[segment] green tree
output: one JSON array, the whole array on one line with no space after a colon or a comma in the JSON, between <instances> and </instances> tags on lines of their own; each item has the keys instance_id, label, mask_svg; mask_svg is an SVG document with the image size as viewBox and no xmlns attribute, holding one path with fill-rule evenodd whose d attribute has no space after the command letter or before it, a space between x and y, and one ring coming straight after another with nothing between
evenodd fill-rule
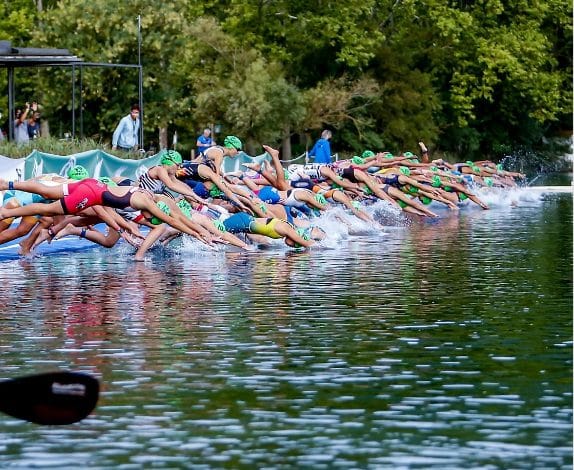
<instances>
[{"instance_id":1,"label":"green tree","mask_svg":"<svg viewBox=\"0 0 574 470\"><path fill-rule=\"evenodd\" d=\"M278 141L286 137L292 126L296 126L303 117L302 98L297 88L286 81L282 68L279 63L266 60L260 52L252 48L243 47L238 40L223 31L217 21L212 18L204 18L196 21L189 31L194 44L181 55L180 66L186 70L201 70L201 73L191 74L188 79L189 93L194 97L195 115L198 120L207 123L215 120L223 126L224 133L241 135L247 142L251 153L255 153L255 144Z\"/></svg>"},{"instance_id":2,"label":"green tree","mask_svg":"<svg viewBox=\"0 0 574 470\"><path fill-rule=\"evenodd\" d=\"M438 122L442 129L442 139L445 146L463 153L492 154L495 147L503 143L518 145L524 144L525 130L560 120L564 114L571 111L571 85L565 86L567 76L571 75L571 67L562 68L553 54L555 46L545 32L545 23L554 23L554 14L565 14L568 8L564 2L543 2L532 4L525 2L505 2L497 0L487 0L482 2L464 2L448 5L441 2L427 2L418 9L420 27L427 32L427 52L434 75L434 84L441 92L444 105Z\"/></svg>"},{"instance_id":3,"label":"green tree","mask_svg":"<svg viewBox=\"0 0 574 470\"><path fill-rule=\"evenodd\" d=\"M37 37L44 44L68 48L86 61L114 64L138 64L138 26L137 17L141 14L142 40L141 50L142 62L145 68L144 81L145 124L148 129L165 129L175 122L180 112L185 111L186 101L181 84L187 72L175 68L175 59L188 45L186 32L189 22L187 15L195 14L185 1L163 2L160 10L156 3L149 0L114 4L100 0L64 0L55 8L47 10L43 17L45 28ZM110 68L85 68L83 82L84 94L82 98L87 115L94 120L86 126L89 134L99 134L109 139L118 119L126 113L132 102L137 102L138 92L138 77L136 69ZM49 100L54 114L70 112L70 92L55 85L63 80L67 71L57 71L46 76L46 81L51 84Z\"/></svg>"}]
</instances>

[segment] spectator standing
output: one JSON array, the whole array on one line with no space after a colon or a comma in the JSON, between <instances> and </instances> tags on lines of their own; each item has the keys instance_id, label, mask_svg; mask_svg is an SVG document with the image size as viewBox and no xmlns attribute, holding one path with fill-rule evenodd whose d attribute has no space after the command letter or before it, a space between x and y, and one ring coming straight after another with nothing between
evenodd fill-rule
<instances>
[{"instance_id":1,"label":"spectator standing","mask_svg":"<svg viewBox=\"0 0 574 470\"><path fill-rule=\"evenodd\" d=\"M112 149L115 150L119 149L128 152L133 150L137 150L139 139L140 117L139 119L140 109L138 105L132 105L130 113L121 119L113 134L112 143Z\"/></svg>"},{"instance_id":2,"label":"spectator standing","mask_svg":"<svg viewBox=\"0 0 574 470\"><path fill-rule=\"evenodd\" d=\"M198 155L204 155L206 150L207 150L211 147L216 145L215 141L211 136L211 131L209 128L205 128L202 134L198 138L196 143Z\"/></svg>"},{"instance_id":3,"label":"spectator standing","mask_svg":"<svg viewBox=\"0 0 574 470\"><path fill-rule=\"evenodd\" d=\"M28 135L30 140L36 139L36 138L40 137L41 132L40 131L40 119L41 115L39 111L36 103L32 103L32 113L30 118L28 121Z\"/></svg>"},{"instance_id":4,"label":"spectator standing","mask_svg":"<svg viewBox=\"0 0 574 470\"><path fill-rule=\"evenodd\" d=\"M30 103L27 102L23 111L21 108L16 109L15 113L14 128L14 140L17 144L21 145L29 143L28 124L27 118L30 110Z\"/></svg>"},{"instance_id":5,"label":"spectator standing","mask_svg":"<svg viewBox=\"0 0 574 470\"><path fill-rule=\"evenodd\" d=\"M321 138L317 140L311 151L307 154L314 157L314 163L331 163L331 152L329 140L332 138L332 132L326 129L322 131Z\"/></svg>"}]
</instances>

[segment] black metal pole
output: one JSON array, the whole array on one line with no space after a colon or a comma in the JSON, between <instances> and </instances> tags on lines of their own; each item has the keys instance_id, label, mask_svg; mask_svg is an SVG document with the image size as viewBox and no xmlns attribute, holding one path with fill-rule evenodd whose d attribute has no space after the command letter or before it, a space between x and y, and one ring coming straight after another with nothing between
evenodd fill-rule
<instances>
[{"instance_id":1,"label":"black metal pole","mask_svg":"<svg viewBox=\"0 0 574 470\"><path fill-rule=\"evenodd\" d=\"M14 138L14 123L15 119L14 98L14 71L13 67L8 67L7 71L8 79L8 104L9 108L8 117L8 137L11 142Z\"/></svg>"},{"instance_id":2,"label":"black metal pole","mask_svg":"<svg viewBox=\"0 0 574 470\"><path fill-rule=\"evenodd\" d=\"M84 139L83 122L83 66L80 65L80 138Z\"/></svg>"},{"instance_id":3,"label":"black metal pole","mask_svg":"<svg viewBox=\"0 0 574 470\"><path fill-rule=\"evenodd\" d=\"M140 144L139 148L143 150L145 149L144 142L144 120L143 97L143 71L141 59L141 47L142 43L141 26L141 15L138 15L138 72L139 74L138 79L139 83L138 90L139 99L140 115Z\"/></svg>"},{"instance_id":4,"label":"black metal pole","mask_svg":"<svg viewBox=\"0 0 574 470\"><path fill-rule=\"evenodd\" d=\"M140 117L140 148L145 150L144 143L144 130L143 126L144 120L143 97L143 67L139 66L139 95Z\"/></svg>"},{"instance_id":5,"label":"black metal pole","mask_svg":"<svg viewBox=\"0 0 574 470\"><path fill-rule=\"evenodd\" d=\"M72 138L75 138L75 96L76 92L75 81L75 65L72 65L72 96Z\"/></svg>"}]
</instances>

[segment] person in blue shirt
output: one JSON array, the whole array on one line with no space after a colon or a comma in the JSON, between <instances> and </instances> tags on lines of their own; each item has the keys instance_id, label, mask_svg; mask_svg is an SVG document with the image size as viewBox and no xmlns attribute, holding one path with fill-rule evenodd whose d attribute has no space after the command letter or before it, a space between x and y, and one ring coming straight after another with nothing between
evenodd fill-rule
<instances>
[{"instance_id":1,"label":"person in blue shirt","mask_svg":"<svg viewBox=\"0 0 574 470\"><path fill-rule=\"evenodd\" d=\"M209 128L205 128L202 135L199 136L196 143L197 148L198 156L206 153L204 152L211 147L216 145L214 141L211 136L211 131Z\"/></svg>"},{"instance_id":2,"label":"person in blue shirt","mask_svg":"<svg viewBox=\"0 0 574 470\"><path fill-rule=\"evenodd\" d=\"M128 151L137 150L139 139L140 117L139 119L140 109L138 105L132 105L130 113L122 118L113 134L112 143L112 150L120 149L121 150Z\"/></svg>"},{"instance_id":3,"label":"person in blue shirt","mask_svg":"<svg viewBox=\"0 0 574 470\"><path fill-rule=\"evenodd\" d=\"M329 140L332 136L332 132L329 130L323 130L321 136L317 141L311 150L307 155L315 157L313 163L331 163L331 152Z\"/></svg>"}]
</instances>

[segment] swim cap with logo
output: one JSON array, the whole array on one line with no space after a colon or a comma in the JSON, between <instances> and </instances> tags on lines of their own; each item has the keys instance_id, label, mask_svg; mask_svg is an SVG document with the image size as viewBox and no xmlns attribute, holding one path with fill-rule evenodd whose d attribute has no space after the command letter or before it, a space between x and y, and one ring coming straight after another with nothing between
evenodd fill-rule
<instances>
[{"instance_id":1,"label":"swim cap with logo","mask_svg":"<svg viewBox=\"0 0 574 470\"><path fill-rule=\"evenodd\" d=\"M296 229L297 234L302 238L307 241L310 240L310 229L300 227Z\"/></svg>"},{"instance_id":2,"label":"swim cap with logo","mask_svg":"<svg viewBox=\"0 0 574 470\"><path fill-rule=\"evenodd\" d=\"M373 151L369 150L365 150L361 155L361 156L364 160L366 158L375 156L375 153Z\"/></svg>"},{"instance_id":3,"label":"swim cap with logo","mask_svg":"<svg viewBox=\"0 0 574 470\"><path fill-rule=\"evenodd\" d=\"M167 150L165 154L162 156L160 164L165 165L181 164L183 160L182 157L180 153L174 150Z\"/></svg>"},{"instance_id":4,"label":"swim cap with logo","mask_svg":"<svg viewBox=\"0 0 574 470\"><path fill-rule=\"evenodd\" d=\"M80 165L73 166L75 167L70 168L67 174L68 178L75 180L81 180L87 178L89 178L89 174L86 168Z\"/></svg>"},{"instance_id":5,"label":"swim cap with logo","mask_svg":"<svg viewBox=\"0 0 574 470\"><path fill-rule=\"evenodd\" d=\"M111 178L104 176L100 177L99 176L98 180L103 183L110 187L113 187L118 186L116 182L114 182Z\"/></svg>"},{"instance_id":6,"label":"swim cap with logo","mask_svg":"<svg viewBox=\"0 0 574 470\"><path fill-rule=\"evenodd\" d=\"M411 173L409 168L404 166L400 166L399 171L406 176L409 176Z\"/></svg>"},{"instance_id":7,"label":"swim cap with logo","mask_svg":"<svg viewBox=\"0 0 574 470\"><path fill-rule=\"evenodd\" d=\"M192 217L192 207L188 201L184 199L182 199L176 203L178 207L187 218L191 219Z\"/></svg>"},{"instance_id":8,"label":"swim cap with logo","mask_svg":"<svg viewBox=\"0 0 574 470\"><path fill-rule=\"evenodd\" d=\"M242 150L242 143L240 139L235 136L227 136L224 140L224 147L237 150L240 151Z\"/></svg>"},{"instance_id":9,"label":"swim cap with logo","mask_svg":"<svg viewBox=\"0 0 574 470\"><path fill-rule=\"evenodd\" d=\"M225 226L223 222L218 219L214 219L213 222L214 226L220 231L222 232L226 232L227 231Z\"/></svg>"},{"instance_id":10,"label":"swim cap with logo","mask_svg":"<svg viewBox=\"0 0 574 470\"><path fill-rule=\"evenodd\" d=\"M170 215L171 212L169 207L166 203L162 201L159 201L156 203L159 209L167 215ZM154 225L159 225L163 223L163 221L158 218L154 216L150 219L150 223Z\"/></svg>"},{"instance_id":11,"label":"swim cap with logo","mask_svg":"<svg viewBox=\"0 0 574 470\"><path fill-rule=\"evenodd\" d=\"M213 187L209 189L209 193L210 197L215 198L225 195L225 193L216 186L211 186Z\"/></svg>"},{"instance_id":12,"label":"swim cap with logo","mask_svg":"<svg viewBox=\"0 0 574 470\"><path fill-rule=\"evenodd\" d=\"M361 165L365 163L365 160L362 158L357 156L353 156L351 160L352 163L356 165Z\"/></svg>"}]
</instances>

